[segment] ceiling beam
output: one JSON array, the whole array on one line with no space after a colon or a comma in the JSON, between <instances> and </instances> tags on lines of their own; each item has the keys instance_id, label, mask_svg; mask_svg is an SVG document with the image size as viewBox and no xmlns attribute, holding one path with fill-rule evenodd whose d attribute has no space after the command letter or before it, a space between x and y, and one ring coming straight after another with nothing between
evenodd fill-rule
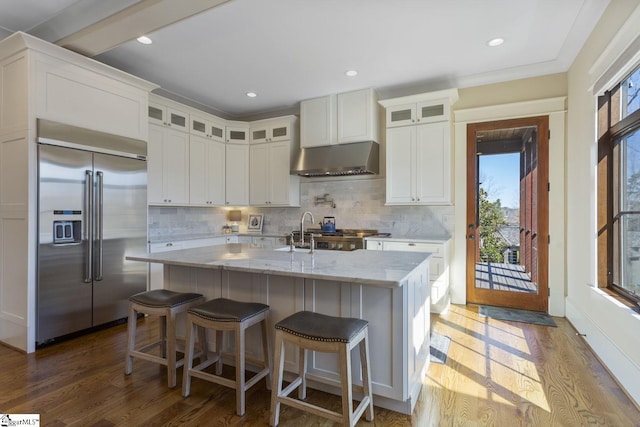
<instances>
[{"instance_id":1,"label":"ceiling beam","mask_svg":"<svg viewBox=\"0 0 640 427\"><path fill-rule=\"evenodd\" d=\"M92 57L107 51L142 35L151 33L159 29L222 4L230 0L142 0L135 4L57 41L56 44L87 56Z\"/></svg>"}]
</instances>

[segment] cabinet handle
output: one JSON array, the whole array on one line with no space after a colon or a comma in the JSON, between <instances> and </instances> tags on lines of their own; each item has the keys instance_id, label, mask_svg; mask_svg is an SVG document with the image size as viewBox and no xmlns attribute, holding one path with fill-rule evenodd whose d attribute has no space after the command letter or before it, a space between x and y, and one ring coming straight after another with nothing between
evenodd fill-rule
<instances>
[{"instance_id":1,"label":"cabinet handle","mask_svg":"<svg viewBox=\"0 0 640 427\"><path fill-rule=\"evenodd\" d=\"M416 244L414 243L408 243L408 246L416 246Z\"/></svg>"},{"instance_id":2,"label":"cabinet handle","mask_svg":"<svg viewBox=\"0 0 640 427\"><path fill-rule=\"evenodd\" d=\"M173 246L173 244L171 243L167 243L166 246L169 247Z\"/></svg>"}]
</instances>

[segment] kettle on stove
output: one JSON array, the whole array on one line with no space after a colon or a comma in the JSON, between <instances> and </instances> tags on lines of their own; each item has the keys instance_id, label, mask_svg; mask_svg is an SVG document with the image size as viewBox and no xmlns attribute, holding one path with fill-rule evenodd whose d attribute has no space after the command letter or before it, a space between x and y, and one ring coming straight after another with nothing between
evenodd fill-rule
<instances>
[{"instance_id":1,"label":"kettle on stove","mask_svg":"<svg viewBox=\"0 0 640 427\"><path fill-rule=\"evenodd\" d=\"M336 231L335 222L335 217L331 216L329 217L324 217L321 223L321 228L323 232L334 232Z\"/></svg>"}]
</instances>

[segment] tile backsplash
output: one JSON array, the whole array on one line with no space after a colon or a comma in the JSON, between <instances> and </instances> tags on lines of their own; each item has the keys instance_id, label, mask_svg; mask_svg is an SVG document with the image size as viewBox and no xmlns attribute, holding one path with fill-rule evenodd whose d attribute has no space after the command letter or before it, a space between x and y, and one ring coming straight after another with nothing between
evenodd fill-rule
<instances>
[{"instance_id":1,"label":"tile backsplash","mask_svg":"<svg viewBox=\"0 0 640 427\"><path fill-rule=\"evenodd\" d=\"M452 234L452 222L446 218L453 218L454 206L384 206L385 196L385 179L379 179L361 179L301 182L300 208L274 208L242 207L242 220L239 224L239 232L246 232L246 223L248 214L259 213L264 214L263 233L274 234L287 234L299 228L300 215L306 210L313 213L317 225L325 215L336 217L336 228L365 229L375 229L397 236L414 236L446 237ZM150 207L148 219L150 240L156 240L188 235L221 234L223 225L230 223L227 219L228 208L190 207ZM328 203L315 205L315 198L323 196L328 193L335 203L335 208Z\"/></svg>"}]
</instances>

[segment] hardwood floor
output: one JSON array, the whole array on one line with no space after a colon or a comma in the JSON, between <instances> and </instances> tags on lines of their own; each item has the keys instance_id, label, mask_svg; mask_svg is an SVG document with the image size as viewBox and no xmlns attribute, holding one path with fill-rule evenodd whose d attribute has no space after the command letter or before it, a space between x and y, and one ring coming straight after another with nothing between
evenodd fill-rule
<instances>
[{"instance_id":1,"label":"hardwood floor","mask_svg":"<svg viewBox=\"0 0 640 427\"><path fill-rule=\"evenodd\" d=\"M374 423L360 422L360 426L585 426L640 426L640 413L590 352L565 319L555 318L558 328L508 322L478 317L476 306L453 306L446 315L432 317L432 330L452 338L446 365L431 363L415 413L411 417L376 407ZM270 393L262 381L247 394L247 414L243 417L236 416L234 390L193 379L190 398L181 398L181 368L177 388L167 389L165 368L136 359L132 376L123 375L126 325L116 327L42 349L28 356L0 345L0 413L40 413L43 426L180 426L268 426ZM282 426L330 426L331 422L283 406L280 417ZM340 398L309 389L308 399L338 409ZM149 339L158 327L154 320L142 319L139 323L139 333Z\"/></svg>"}]
</instances>

